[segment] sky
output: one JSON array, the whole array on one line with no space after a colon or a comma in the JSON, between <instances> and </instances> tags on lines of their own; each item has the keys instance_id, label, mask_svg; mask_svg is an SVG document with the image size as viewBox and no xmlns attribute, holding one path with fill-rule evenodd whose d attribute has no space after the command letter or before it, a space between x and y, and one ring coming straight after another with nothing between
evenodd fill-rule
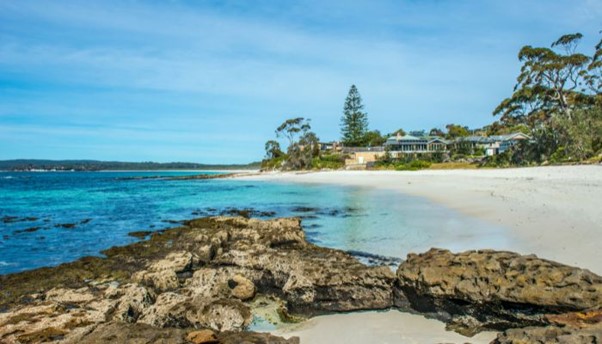
<instances>
[{"instance_id":1,"label":"sky","mask_svg":"<svg viewBox=\"0 0 602 344\"><path fill-rule=\"evenodd\" d=\"M262 159L264 142L274 138L274 129L285 119L298 116L310 118L314 130L323 141L339 139L343 102L352 83L359 88L371 128L387 134L401 128L408 130L440 128L451 122L478 128L495 120L491 111L511 93L521 66L516 55L523 45L548 46L562 34L578 32L585 34L579 49L590 55L602 29L602 0L347 0L161 1L111 0L61 1L0 0L0 160L22 158L221 163L245 163Z\"/></svg>"}]
</instances>

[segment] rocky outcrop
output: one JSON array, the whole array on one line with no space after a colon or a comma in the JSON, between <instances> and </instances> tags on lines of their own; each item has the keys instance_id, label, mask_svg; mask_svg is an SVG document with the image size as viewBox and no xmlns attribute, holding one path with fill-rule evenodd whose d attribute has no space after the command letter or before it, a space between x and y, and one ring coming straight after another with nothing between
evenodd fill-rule
<instances>
[{"instance_id":1,"label":"rocky outcrop","mask_svg":"<svg viewBox=\"0 0 602 344\"><path fill-rule=\"evenodd\" d=\"M537 258L533 256L523 256L515 253L486 250L454 254L446 250L433 249L423 254L410 254L405 262L397 269L398 286L401 291L396 301L397 305L428 313L447 322L449 328L465 334L471 335L483 329L503 329L533 325L546 325L551 323L545 314L557 314L573 311L581 311L602 306L602 278L588 271Z\"/></svg>"},{"instance_id":2,"label":"rocky outcrop","mask_svg":"<svg viewBox=\"0 0 602 344\"><path fill-rule=\"evenodd\" d=\"M550 326L542 327L529 327L525 328L509 329L499 334L492 344L516 344L535 343L558 344L597 344L602 342L602 326L591 326L584 328Z\"/></svg>"},{"instance_id":3,"label":"rocky outcrop","mask_svg":"<svg viewBox=\"0 0 602 344\"><path fill-rule=\"evenodd\" d=\"M367 267L345 252L317 247L306 241L298 218L263 221L253 219L216 217L187 221L186 226L152 234L149 240L122 247L115 247L105 251L106 258L89 257L57 267L1 277L0 306L11 311L0 314L0 342L39 342L59 340L70 342L127 342L145 338L148 343L159 342L161 337L168 343L184 342L189 331L213 330L220 343L236 343L244 339L256 343L295 343L266 335L245 333L253 317L253 300L257 295L275 298L278 304L278 313L285 320L297 316L306 316L331 312L387 308L392 306L394 274L388 267ZM48 278L36 284L37 275ZM200 341L203 336L197 333L194 340ZM112 338L110 332L120 332Z\"/></svg>"},{"instance_id":4,"label":"rocky outcrop","mask_svg":"<svg viewBox=\"0 0 602 344\"><path fill-rule=\"evenodd\" d=\"M492 344L510 344L533 343L548 343L552 344L556 343L569 344L594 344L602 342L602 309L592 310L594 311L582 312L574 312L557 315L547 315L546 318L554 325L542 327L532 327L513 329L507 330L499 334Z\"/></svg>"},{"instance_id":5,"label":"rocky outcrop","mask_svg":"<svg viewBox=\"0 0 602 344\"><path fill-rule=\"evenodd\" d=\"M602 314L602 278L588 271L528 256L513 253L484 250L454 254L445 250L433 249L423 254L411 254L399 267L396 275L386 266L366 266L348 253L316 246L306 241L299 219L293 218L264 221L244 218L213 217L187 221L185 226L155 233L147 240L105 251L106 258L87 257L69 264L0 277L0 343L34 343L60 341L64 343L111 343L132 342L155 343L298 343L298 339L286 339L246 331L255 315L274 322L301 318L318 314L399 307L403 310L417 311L445 321L450 329L469 335L485 329L503 330L496 343L522 343L533 342L558 343L598 341Z\"/></svg>"}]
</instances>

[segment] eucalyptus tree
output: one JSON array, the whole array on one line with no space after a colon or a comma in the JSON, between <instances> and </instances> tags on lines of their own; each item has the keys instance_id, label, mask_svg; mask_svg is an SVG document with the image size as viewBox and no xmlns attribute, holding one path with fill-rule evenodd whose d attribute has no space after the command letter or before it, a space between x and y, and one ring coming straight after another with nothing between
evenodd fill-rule
<instances>
[{"instance_id":1,"label":"eucalyptus tree","mask_svg":"<svg viewBox=\"0 0 602 344\"><path fill-rule=\"evenodd\" d=\"M311 131L310 119L306 119L302 117L298 117L285 120L276 130L277 137L285 137L289 142L287 149L287 159L285 163L285 168L297 170L298 169L306 169L311 168L313 158L319 156L319 140L316 134Z\"/></svg>"},{"instance_id":2,"label":"eucalyptus tree","mask_svg":"<svg viewBox=\"0 0 602 344\"><path fill-rule=\"evenodd\" d=\"M509 122L524 121L533 125L550 120L553 116L562 116L570 119L575 106L586 101L590 97L582 92L585 85L587 68L592 58L575 51L583 35L579 33L562 36L552 44L551 48L526 46L521 49L518 55L519 61L523 63L512 95L502 101L494 111L494 115L500 115L502 121Z\"/></svg>"},{"instance_id":3,"label":"eucalyptus tree","mask_svg":"<svg viewBox=\"0 0 602 344\"><path fill-rule=\"evenodd\" d=\"M513 94L501 102L494 111L505 125L512 126L523 123L529 126L533 140L520 154L524 156L527 151L532 159L538 161L550 160L555 161L586 159L600 152L602 129L600 116L602 104L601 94L602 86L602 41L596 45L594 53L591 57L577 51L578 45L583 36L579 33L563 35L549 47L524 46L517 55L522 65Z\"/></svg>"},{"instance_id":4,"label":"eucalyptus tree","mask_svg":"<svg viewBox=\"0 0 602 344\"><path fill-rule=\"evenodd\" d=\"M281 149L280 144L278 141L274 140L270 140L265 143L266 159L270 160L272 159L276 159L284 155L284 154Z\"/></svg>"}]
</instances>

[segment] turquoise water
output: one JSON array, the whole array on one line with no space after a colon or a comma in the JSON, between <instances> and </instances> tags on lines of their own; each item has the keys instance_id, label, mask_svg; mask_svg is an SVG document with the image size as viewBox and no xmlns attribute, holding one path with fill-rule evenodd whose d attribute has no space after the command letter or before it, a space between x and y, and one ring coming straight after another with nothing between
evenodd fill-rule
<instances>
[{"instance_id":1,"label":"turquoise water","mask_svg":"<svg viewBox=\"0 0 602 344\"><path fill-rule=\"evenodd\" d=\"M172 176L200 173L195 172L76 172L20 173L0 172L0 275L39 267L56 265L89 255L100 255L100 251L115 245L123 245L139 240L126 234L133 231L162 229L175 226L173 222L208 215L218 214L233 208L253 208L257 217L302 216L308 240L323 246L395 257L404 257L410 251L423 251L432 246L445 247L455 250L486 247L503 248L509 245L502 229L459 214L422 199L393 193L361 188L309 185L226 179L198 180L127 179L131 177Z\"/></svg>"}]
</instances>

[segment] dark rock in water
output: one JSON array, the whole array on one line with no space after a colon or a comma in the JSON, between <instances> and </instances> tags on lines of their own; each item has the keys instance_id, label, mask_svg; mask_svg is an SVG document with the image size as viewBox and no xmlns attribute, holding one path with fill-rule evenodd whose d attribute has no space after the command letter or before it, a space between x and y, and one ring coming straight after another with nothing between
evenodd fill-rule
<instances>
[{"instance_id":1,"label":"dark rock in water","mask_svg":"<svg viewBox=\"0 0 602 344\"><path fill-rule=\"evenodd\" d=\"M63 224L58 224L54 226L57 228L59 228L72 229L76 227L76 224L74 223L65 223Z\"/></svg>"},{"instance_id":2,"label":"dark rock in water","mask_svg":"<svg viewBox=\"0 0 602 344\"><path fill-rule=\"evenodd\" d=\"M91 218L87 218L79 222L80 225L86 224L92 221L92 219Z\"/></svg>"},{"instance_id":3,"label":"dark rock in water","mask_svg":"<svg viewBox=\"0 0 602 344\"><path fill-rule=\"evenodd\" d=\"M373 254L360 251L350 250L346 252L355 257L363 263L370 266L384 266L397 267L402 261L402 259L395 257L391 257Z\"/></svg>"},{"instance_id":4,"label":"dark rock in water","mask_svg":"<svg viewBox=\"0 0 602 344\"><path fill-rule=\"evenodd\" d=\"M272 217L276 215L276 212L270 211L262 211L251 208L238 209L234 208L227 208L219 213L219 215L224 216L241 216L245 218L249 218L258 217L260 218L265 217Z\"/></svg>"},{"instance_id":5,"label":"dark rock in water","mask_svg":"<svg viewBox=\"0 0 602 344\"><path fill-rule=\"evenodd\" d=\"M161 220L161 222L171 224L181 224L185 221L179 220L165 219L167 220Z\"/></svg>"},{"instance_id":6,"label":"dark rock in water","mask_svg":"<svg viewBox=\"0 0 602 344\"><path fill-rule=\"evenodd\" d=\"M467 335L471 335L485 329L502 330L513 327L545 325L550 323L544 315L586 310L602 305L602 278L588 271L537 258L533 255L523 256L515 253L486 250L454 254L446 250L432 249L424 254L410 254L405 262L397 270L399 294L396 304L403 307L409 307L420 312L429 313L448 323L448 328Z\"/></svg>"},{"instance_id":7,"label":"dark rock in water","mask_svg":"<svg viewBox=\"0 0 602 344\"><path fill-rule=\"evenodd\" d=\"M320 210L319 208L303 206L292 207L291 210L292 212L307 213L312 212L314 213L319 211Z\"/></svg>"},{"instance_id":8,"label":"dark rock in water","mask_svg":"<svg viewBox=\"0 0 602 344\"><path fill-rule=\"evenodd\" d=\"M203 180L218 179L222 179L233 178L240 175L244 175L245 174L229 173L221 173L219 174L207 174L193 175L179 176L167 177L164 179L169 180Z\"/></svg>"},{"instance_id":9,"label":"dark rock in water","mask_svg":"<svg viewBox=\"0 0 602 344\"><path fill-rule=\"evenodd\" d=\"M39 220L39 218L35 217L25 217L7 216L3 216L0 220L1 221L4 223L8 223L25 222L31 222Z\"/></svg>"},{"instance_id":10,"label":"dark rock in water","mask_svg":"<svg viewBox=\"0 0 602 344\"><path fill-rule=\"evenodd\" d=\"M4 223L11 223L16 222L20 219L18 217L12 216L3 216L0 220Z\"/></svg>"},{"instance_id":11,"label":"dark rock in water","mask_svg":"<svg viewBox=\"0 0 602 344\"><path fill-rule=\"evenodd\" d=\"M13 232L14 234L27 233L35 232L43 228L41 227L31 227L21 230L17 230Z\"/></svg>"},{"instance_id":12,"label":"dark rock in water","mask_svg":"<svg viewBox=\"0 0 602 344\"><path fill-rule=\"evenodd\" d=\"M268 218L276 216L276 212L272 211L265 211L259 210L252 208L238 208L228 207L221 210L214 208L208 208L196 210L192 212L193 215L198 216L241 216L247 218Z\"/></svg>"},{"instance_id":13,"label":"dark rock in water","mask_svg":"<svg viewBox=\"0 0 602 344\"><path fill-rule=\"evenodd\" d=\"M152 231L135 231L133 232L129 232L128 235L129 236L141 239L143 239L147 237L153 233Z\"/></svg>"}]
</instances>

